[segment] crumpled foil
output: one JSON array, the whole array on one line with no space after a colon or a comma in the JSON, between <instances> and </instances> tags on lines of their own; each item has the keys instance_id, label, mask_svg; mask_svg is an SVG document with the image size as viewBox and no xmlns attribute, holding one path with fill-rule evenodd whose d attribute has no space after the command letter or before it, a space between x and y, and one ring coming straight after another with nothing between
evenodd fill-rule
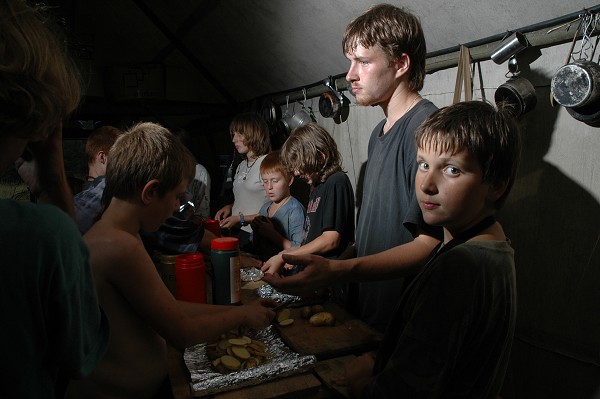
<instances>
[{"instance_id":1,"label":"crumpled foil","mask_svg":"<svg viewBox=\"0 0 600 399\"><path fill-rule=\"evenodd\" d=\"M272 325L270 327L254 333L249 332L245 334L251 338L262 341L265 345L267 352L271 354L273 361L252 368L224 374L215 371L212 367L211 363L206 354L206 344L199 344L186 349L184 353L184 361L191 375L191 383L194 392L203 396L247 386L259 384L266 381L303 372L312 368L316 362L316 357L312 355L301 355L288 348L282 341Z\"/></svg>"},{"instance_id":2,"label":"crumpled foil","mask_svg":"<svg viewBox=\"0 0 600 399\"><path fill-rule=\"evenodd\" d=\"M262 298L269 298L274 300L280 303L285 303L283 302L290 303L299 302L304 301L302 297L285 294L278 291L269 284L264 284L256 290L258 296Z\"/></svg>"}]
</instances>

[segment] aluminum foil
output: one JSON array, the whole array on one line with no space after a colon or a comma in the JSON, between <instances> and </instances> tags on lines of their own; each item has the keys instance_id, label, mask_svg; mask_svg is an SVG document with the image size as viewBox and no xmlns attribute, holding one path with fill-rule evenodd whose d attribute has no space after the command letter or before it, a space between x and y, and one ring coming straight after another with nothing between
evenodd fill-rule
<instances>
[{"instance_id":1,"label":"aluminum foil","mask_svg":"<svg viewBox=\"0 0 600 399\"><path fill-rule=\"evenodd\" d=\"M262 298L269 298L281 303L287 302L288 303L300 302L304 300L302 297L285 294L278 291L268 284L265 284L258 288L257 289L257 295Z\"/></svg>"},{"instance_id":2,"label":"aluminum foil","mask_svg":"<svg viewBox=\"0 0 600 399\"><path fill-rule=\"evenodd\" d=\"M186 349L184 353L184 361L191 375L191 383L194 392L202 396L262 383L269 380L303 372L312 368L316 362L316 357L312 355L301 355L288 348L282 341L272 325L262 331L245 334L251 338L262 341L265 345L267 352L271 354L272 361L253 368L222 374L213 369L206 353L206 344L200 344Z\"/></svg>"}]
</instances>

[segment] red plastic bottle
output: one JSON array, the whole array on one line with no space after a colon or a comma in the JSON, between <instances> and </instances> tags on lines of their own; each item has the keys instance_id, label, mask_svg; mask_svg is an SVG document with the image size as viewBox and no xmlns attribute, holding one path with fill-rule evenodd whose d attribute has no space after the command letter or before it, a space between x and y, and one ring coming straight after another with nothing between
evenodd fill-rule
<instances>
[{"instance_id":1,"label":"red plastic bottle","mask_svg":"<svg viewBox=\"0 0 600 399\"><path fill-rule=\"evenodd\" d=\"M206 286L206 279L204 259L201 253L193 253L191 254L185 254L177 255L175 262L176 297L179 300L198 303L207 303Z\"/></svg>"}]
</instances>

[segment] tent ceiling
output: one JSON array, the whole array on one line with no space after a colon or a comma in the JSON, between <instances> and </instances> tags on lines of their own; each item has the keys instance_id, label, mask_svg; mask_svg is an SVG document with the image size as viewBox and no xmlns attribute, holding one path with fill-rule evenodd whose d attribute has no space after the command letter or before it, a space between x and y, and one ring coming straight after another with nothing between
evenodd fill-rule
<instances>
[{"instance_id":1,"label":"tent ceiling","mask_svg":"<svg viewBox=\"0 0 600 399\"><path fill-rule=\"evenodd\" d=\"M220 0L85 0L56 0L49 3L59 4L69 27L82 46L89 46L95 63L102 66L157 62L190 76L190 84L196 85L202 102L221 104L247 101L262 95L274 93L320 81L331 75L344 74L348 63L341 51L341 37L348 22L374 3L364 0ZM432 0L394 3L408 8L420 16L425 32L429 52L444 49L576 12L595 5L582 0L544 0L503 2L488 0Z\"/></svg>"}]
</instances>

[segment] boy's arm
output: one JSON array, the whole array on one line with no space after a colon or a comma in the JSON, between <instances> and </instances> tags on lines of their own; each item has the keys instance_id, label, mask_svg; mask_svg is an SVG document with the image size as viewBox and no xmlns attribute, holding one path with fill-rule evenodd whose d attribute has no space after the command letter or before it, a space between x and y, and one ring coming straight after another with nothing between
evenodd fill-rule
<instances>
[{"instance_id":1,"label":"boy's arm","mask_svg":"<svg viewBox=\"0 0 600 399\"><path fill-rule=\"evenodd\" d=\"M304 255L309 254L322 254L335 249L339 245L340 235L337 231L329 230L323 232L321 235L312 241L304 245L283 251L269 259L263 266L261 270L268 274L277 274L286 262L283 257L284 254ZM288 262L286 263L295 264Z\"/></svg>"},{"instance_id":2,"label":"boy's arm","mask_svg":"<svg viewBox=\"0 0 600 399\"><path fill-rule=\"evenodd\" d=\"M132 245L132 240L125 237L115 237L114 245L106 246L101 259L95 259L107 275L110 284L114 286L146 323L176 347L183 348L191 345L216 339L222 333L243 326L258 329L268 326L274 314L267 306L223 306L221 311L215 306L188 303L182 307L165 286L150 258L140 242ZM192 312L188 307L198 307ZM193 317L188 316L190 312L195 313ZM269 306L268 302L258 304Z\"/></svg>"},{"instance_id":3,"label":"boy's arm","mask_svg":"<svg viewBox=\"0 0 600 399\"><path fill-rule=\"evenodd\" d=\"M286 263L304 266L303 270L294 275L283 278L271 275L265 275L262 280L284 292L297 295L305 294L319 288L325 287L336 281L374 281L400 277L417 273L429 254L439 242L436 238L423 233L421 233L412 241L373 255L343 260L334 260L312 255L284 254L283 258Z\"/></svg>"}]
</instances>

